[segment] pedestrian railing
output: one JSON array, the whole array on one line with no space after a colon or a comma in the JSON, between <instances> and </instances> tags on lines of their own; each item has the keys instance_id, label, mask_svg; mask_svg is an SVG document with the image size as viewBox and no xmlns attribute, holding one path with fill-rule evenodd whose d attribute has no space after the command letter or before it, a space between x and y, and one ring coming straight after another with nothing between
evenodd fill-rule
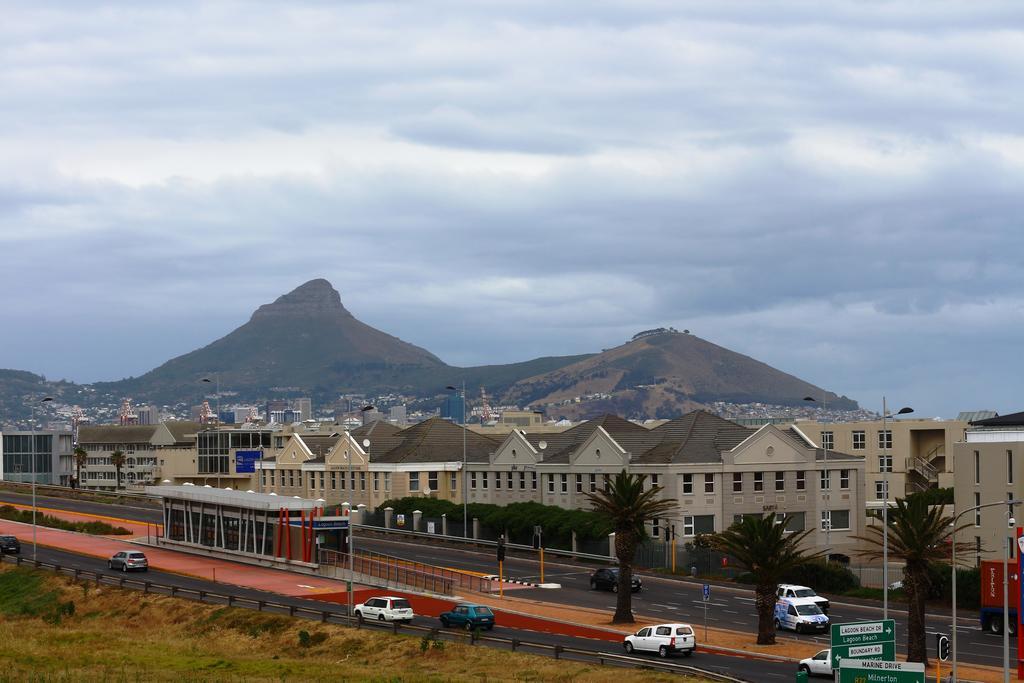
<instances>
[{"instance_id":1,"label":"pedestrian railing","mask_svg":"<svg viewBox=\"0 0 1024 683\"><path fill-rule=\"evenodd\" d=\"M456 589L480 592L493 592L495 581L472 574L370 551L361 551L357 550L353 559L353 569L355 573L436 593L447 595L453 595ZM321 566L337 567L343 569L349 568L349 557L347 553L324 549L319 552L319 559Z\"/></svg>"},{"instance_id":2,"label":"pedestrian railing","mask_svg":"<svg viewBox=\"0 0 1024 683\"><path fill-rule=\"evenodd\" d=\"M188 599L203 603L275 613L319 622L390 631L394 634L416 635L432 639L460 642L470 645L480 644L515 651L521 650L560 659L692 675L724 683L745 683L742 679L686 665L652 659L640 659L620 654L573 648L493 635L482 635L479 630L467 632L392 622L367 621L348 615L346 605L314 607L277 602L273 600L244 597L201 589L179 587L152 581L112 575L9 555L2 555L3 562L48 570L83 581L153 594Z\"/></svg>"}]
</instances>

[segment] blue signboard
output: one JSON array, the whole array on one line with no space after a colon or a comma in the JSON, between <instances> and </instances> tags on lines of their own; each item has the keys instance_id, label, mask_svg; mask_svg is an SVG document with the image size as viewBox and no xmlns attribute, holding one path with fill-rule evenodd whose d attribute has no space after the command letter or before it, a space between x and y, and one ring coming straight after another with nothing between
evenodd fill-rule
<instances>
[{"instance_id":1,"label":"blue signboard","mask_svg":"<svg viewBox=\"0 0 1024 683\"><path fill-rule=\"evenodd\" d=\"M710 584L704 583L702 589L702 597L704 601L708 601L710 598Z\"/></svg>"},{"instance_id":2,"label":"blue signboard","mask_svg":"<svg viewBox=\"0 0 1024 683\"><path fill-rule=\"evenodd\" d=\"M235 457L236 465L236 473L255 473L255 462L261 459L263 454L262 450L238 450Z\"/></svg>"}]
</instances>

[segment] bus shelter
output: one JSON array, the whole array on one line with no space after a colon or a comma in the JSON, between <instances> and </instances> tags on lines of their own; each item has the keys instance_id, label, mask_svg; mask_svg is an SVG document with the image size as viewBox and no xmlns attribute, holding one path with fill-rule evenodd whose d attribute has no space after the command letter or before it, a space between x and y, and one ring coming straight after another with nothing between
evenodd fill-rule
<instances>
[{"instance_id":1,"label":"bus shelter","mask_svg":"<svg viewBox=\"0 0 1024 683\"><path fill-rule=\"evenodd\" d=\"M186 485L146 486L146 494L161 498L164 524L163 543L212 549L264 559L296 561L316 564L320 548L347 552L349 520L347 516L326 516L321 501L243 491Z\"/></svg>"}]
</instances>

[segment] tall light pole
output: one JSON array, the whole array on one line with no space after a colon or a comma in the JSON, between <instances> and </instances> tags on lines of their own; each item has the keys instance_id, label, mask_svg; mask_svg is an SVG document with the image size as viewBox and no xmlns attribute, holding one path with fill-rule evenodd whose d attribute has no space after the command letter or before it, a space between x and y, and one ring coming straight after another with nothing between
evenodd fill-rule
<instances>
[{"instance_id":1,"label":"tall light pole","mask_svg":"<svg viewBox=\"0 0 1024 683\"><path fill-rule=\"evenodd\" d=\"M462 407L462 491L464 514L464 537L469 539L468 512L467 468L466 429L466 412L465 381L463 380L460 394ZM451 391L459 391L456 387L450 385L445 388Z\"/></svg>"},{"instance_id":2,"label":"tall light pole","mask_svg":"<svg viewBox=\"0 0 1024 683\"><path fill-rule=\"evenodd\" d=\"M207 377L204 377L201 381L205 383L212 383L215 381L216 393L216 420L218 427L220 424L220 401L219 378L219 372L214 373L215 380L211 380Z\"/></svg>"},{"instance_id":3,"label":"tall light pole","mask_svg":"<svg viewBox=\"0 0 1024 683\"><path fill-rule=\"evenodd\" d=\"M824 510L827 514L830 509L830 498L832 482L827 463L828 461L828 447L823 436L821 440L823 451L823 465L825 473L825 479L828 485L828 488L825 494L825 505ZM826 527L826 561L831 560L831 518L828 514L828 521ZM823 412L827 411L827 394L823 393L822 400L822 408ZM816 402L815 398L808 396L802 400L812 402ZM821 424L824 426L824 417Z\"/></svg>"},{"instance_id":4,"label":"tall light pole","mask_svg":"<svg viewBox=\"0 0 1024 683\"><path fill-rule=\"evenodd\" d=\"M32 405L32 429L30 430L31 448L32 472L32 531L33 553L33 562L36 562L37 550L37 532L36 517L37 513L36 490L37 467L36 460L37 456L36 451L36 436L35 431L36 419L36 409L40 406L53 400L51 397L45 397Z\"/></svg>"},{"instance_id":5,"label":"tall light pole","mask_svg":"<svg viewBox=\"0 0 1024 683\"><path fill-rule=\"evenodd\" d=\"M891 452L889 446L891 440L887 427L887 421L889 416L885 396L883 396L883 411L882 450L889 455L885 459L885 464L883 474L884 502L883 507L883 619L888 619L888 593L889 589L888 570L888 517L889 483L888 474L892 467ZM909 407L902 407L895 415L912 413L913 409Z\"/></svg>"}]
</instances>

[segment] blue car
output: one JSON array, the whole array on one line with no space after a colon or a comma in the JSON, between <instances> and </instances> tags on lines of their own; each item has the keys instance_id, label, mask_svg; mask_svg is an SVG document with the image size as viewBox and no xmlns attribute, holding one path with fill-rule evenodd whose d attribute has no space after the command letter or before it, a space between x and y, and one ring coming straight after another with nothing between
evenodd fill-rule
<instances>
[{"instance_id":1,"label":"blue car","mask_svg":"<svg viewBox=\"0 0 1024 683\"><path fill-rule=\"evenodd\" d=\"M471 631L477 628L492 630L495 622L494 612L486 606L471 604L458 604L450 611L440 614L440 621L444 627L455 626Z\"/></svg>"}]
</instances>

